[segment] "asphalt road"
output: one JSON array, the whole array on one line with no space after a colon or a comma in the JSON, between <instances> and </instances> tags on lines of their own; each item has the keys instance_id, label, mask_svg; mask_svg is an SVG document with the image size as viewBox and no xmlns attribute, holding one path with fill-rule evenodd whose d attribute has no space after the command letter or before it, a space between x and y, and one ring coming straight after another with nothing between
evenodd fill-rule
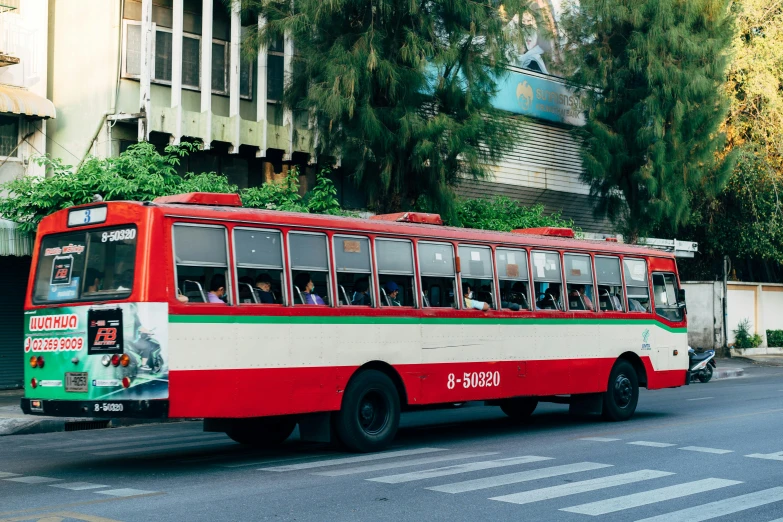
<instances>
[{"instance_id":1,"label":"asphalt road","mask_svg":"<svg viewBox=\"0 0 783 522\"><path fill-rule=\"evenodd\" d=\"M138 521L293 520L302 521L429 520L632 521L641 520L670 521L730 520L783 521L783 368L750 368L746 377L642 394L635 419L624 423L606 423L594 418L580 419L569 416L564 405L541 405L526 426L513 426L497 408L470 404L460 409L411 413L403 416L403 428L393 449L379 454L352 456L323 445L300 443L295 435L276 451L254 451L235 444L221 434L203 433L198 423L177 423L95 431L0 437L0 521Z\"/></svg>"}]
</instances>

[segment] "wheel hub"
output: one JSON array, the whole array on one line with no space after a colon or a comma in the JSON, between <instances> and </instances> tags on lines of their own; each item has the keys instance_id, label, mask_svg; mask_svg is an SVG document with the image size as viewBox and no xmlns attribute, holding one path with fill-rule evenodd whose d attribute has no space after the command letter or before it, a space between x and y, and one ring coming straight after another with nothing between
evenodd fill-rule
<instances>
[{"instance_id":1,"label":"wheel hub","mask_svg":"<svg viewBox=\"0 0 783 522\"><path fill-rule=\"evenodd\" d=\"M359 423L363 431L367 434L374 435L380 432L384 429L388 422L390 414L390 407L379 393L370 390L362 399L359 404L358 413L358 417Z\"/></svg>"},{"instance_id":2,"label":"wheel hub","mask_svg":"<svg viewBox=\"0 0 783 522\"><path fill-rule=\"evenodd\" d=\"M633 394L633 388L630 379L623 374L618 375L614 384L614 388L613 392L615 402L619 408L626 408L631 402Z\"/></svg>"}]
</instances>

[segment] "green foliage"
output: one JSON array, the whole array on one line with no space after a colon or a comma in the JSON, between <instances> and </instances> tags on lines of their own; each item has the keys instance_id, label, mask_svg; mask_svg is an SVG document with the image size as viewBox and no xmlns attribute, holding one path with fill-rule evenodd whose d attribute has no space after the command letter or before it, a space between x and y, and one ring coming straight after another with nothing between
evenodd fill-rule
<instances>
[{"instance_id":1,"label":"green foliage","mask_svg":"<svg viewBox=\"0 0 783 522\"><path fill-rule=\"evenodd\" d=\"M506 197L499 196L492 199L462 199L457 201L456 212L459 221L456 225L471 228L499 231L509 231L521 228L552 227L561 227L574 228L573 221L562 218L559 213L544 215L544 206L540 204L530 207L524 207Z\"/></svg>"},{"instance_id":2,"label":"green foliage","mask_svg":"<svg viewBox=\"0 0 783 522\"><path fill-rule=\"evenodd\" d=\"M337 190L331 179L327 176L332 171L328 167L324 167L316 174L316 183L312 190L307 196L307 207L310 212L335 215L343 215L344 213L337 198Z\"/></svg>"},{"instance_id":3,"label":"green foliage","mask_svg":"<svg viewBox=\"0 0 783 522\"><path fill-rule=\"evenodd\" d=\"M750 334L750 323L749 319L744 319L738 324L737 329L733 330L735 338L734 348L756 348L762 344L763 340L758 334Z\"/></svg>"},{"instance_id":4,"label":"green foliage","mask_svg":"<svg viewBox=\"0 0 783 522\"><path fill-rule=\"evenodd\" d=\"M581 0L571 2L560 21L568 44L565 53L570 80L578 85L594 87L586 90L589 102L587 125L577 131L583 141L584 181L591 185L592 194L602 196L596 213L623 220L626 233L632 240L665 221L675 228L689 221L694 199L710 198L719 193L731 172L732 155L718 160L716 153L724 148L725 136L719 130L729 106L724 86L733 32L733 18L729 8L730 0Z\"/></svg>"},{"instance_id":5,"label":"green foliage","mask_svg":"<svg viewBox=\"0 0 783 522\"><path fill-rule=\"evenodd\" d=\"M411 208L420 194L428 194L434 210L448 215L453 207L454 195L451 189L461 175L477 178L487 175L489 165L499 162L505 149L515 140L515 133L501 113L492 107L491 101L498 89L498 81L506 72L504 65L520 53L525 25L509 23L506 13L523 15L527 10L526 0L508 0L500 10L497 3L466 0L437 1L423 0L345 0L333 3L320 0L244 0L242 5L247 14L263 14L268 22L261 31L250 30L243 49L253 55L261 44L270 45L287 32L296 43L292 76L284 96L284 104L295 111L313 115L316 152L325 161L338 157L355 182L367 195L371 206L381 212Z\"/></svg>"},{"instance_id":6,"label":"green foliage","mask_svg":"<svg viewBox=\"0 0 783 522\"><path fill-rule=\"evenodd\" d=\"M783 347L783 330L766 330L767 343L768 347Z\"/></svg>"},{"instance_id":7,"label":"green foliage","mask_svg":"<svg viewBox=\"0 0 783 522\"><path fill-rule=\"evenodd\" d=\"M273 182L269 183L265 183L259 187L248 188L242 191L241 198L244 206L254 208L273 210L300 212L308 212L307 208L303 203L302 198L299 194L299 176L297 167L289 168L288 174L285 179L280 183Z\"/></svg>"}]
</instances>

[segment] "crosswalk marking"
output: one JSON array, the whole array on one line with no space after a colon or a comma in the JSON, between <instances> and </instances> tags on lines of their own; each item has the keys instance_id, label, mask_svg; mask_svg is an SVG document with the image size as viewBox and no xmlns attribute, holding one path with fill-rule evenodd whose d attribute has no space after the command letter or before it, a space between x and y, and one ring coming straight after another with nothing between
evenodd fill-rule
<instances>
[{"instance_id":1,"label":"crosswalk marking","mask_svg":"<svg viewBox=\"0 0 783 522\"><path fill-rule=\"evenodd\" d=\"M99 491L95 492L98 494L113 496L118 497L127 497L155 493L157 492L128 488L122 488L118 489Z\"/></svg>"},{"instance_id":2,"label":"crosswalk marking","mask_svg":"<svg viewBox=\"0 0 783 522\"><path fill-rule=\"evenodd\" d=\"M48 486L52 487L66 489L74 491L79 491L93 489L105 488L110 486L83 482L71 482L73 483L51 484Z\"/></svg>"},{"instance_id":3,"label":"crosswalk marking","mask_svg":"<svg viewBox=\"0 0 783 522\"><path fill-rule=\"evenodd\" d=\"M119 442L112 440L111 443L96 445L85 445L75 448L69 448L56 450L60 452L92 452L105 449L108 450L122 448L128 448L142 446L152 448L159 444L167 443L204 441L223 440L227 440L225 434L221 433L205 434L182 437L158 438L151 440L139 440L132 442Z\"/></svg>"},{"instance_id":4,"label":"crosswalk marking","mask_svg":"<svg viewBox=\"0 0 783 522\"><path fill-rule=\"evenodd\" d=\"M617 438L595 437L587 437L583 438L578 439L580 440L586 441L601 442L613 442L622 440L618 438Z\"/></svg>"},{"instance_id":5,"label":"crosswalk marking","mask_svg":"<svg viewBox=\"0 0 783 522\"><path fill-rule=\"evenodd\" d=\"M403 461L387 462L367 465L350 468L313 473L316 475L334 477L383 470L419 465L423 465L446 461L481 457L497 455L497 452L475 452L471 453L455 453L439 456L422 458Z\"/></svg>"},{"instance_id":6,"label":"crosswalk marking","mask_svg":"<svg viewBox=\"0 0 783 522\"><path fill-rule=\"evenodd\" d=\"M783 487L775 487L769 489L755 492L731 498L727 498L697 506L644 519L637 522L700 522L728 515L783 500ZM783 518L780 518L769 522L783 522Z\"/></svg>"},{"instance_id":7,"label":"crosswalk marking","mask_svg":"<svg viewBox=\"0 0 783 522\"><path fill-rule=\"evenodd\" d=\"M139 448L120 449L111 451L89 452L94 455L105 456L130 455L134 454L159 452L165 450L190 448L223 445L236 446L234 442L227 438L225 439L210 441L205 441L157 446L147 446Z\"/></svg>"},{"instance_id":8,"label":"crosswalk marking","mask_svg":"<svg viewBox=\"0 0 783 522\"><path fill-rule=\"evenodd\" d=\"M783 451L778 452L767 454L755 454L745 455L746 457L764 459L770 460L783 461Z\"/></svg>"},{"instance_id":9,"label":"crosswalk marking","mask_svg":"<svg viewBox=\"0 0 783 522\"><path fill-rule=\"evenodd\" d=\"M626 444L633 445L651 447L661 448L674 446L676 444L645 441L635 441L633 442L629 442Z\"/></svg>"},{"instance_id":10,"label":"crosswalk marking","mask_svg":"<svg viewBox=\"0 0 783 522\"><path fill-rule=\"evenodd\" d=\"M603 489L672 475L675 473L653 470L641 470L633 472L570 483L490 498L489 499L517 504L525 504Z\"/></svg>"},{"instance_id":11,"label":"crosswalk marking","mask_svg":"<svg viewBox=\"0 0 783 522\"><path fill-rule=\"evenodd\" d=\"M681 450L699 452L715 454L724 454L731 453L734 451L732 450L719 449L713 448L692 446L688 446L686 447L681 447L677 449Z\"/></svg>"},{"instance_id":12,"label":"crosswalk marking","mask_svg":"<svg viewBox=\"0 0 783 522\"><path fill-rule=\"evenodd\" d=\"M60 481L61 479L39 476L19 476L21 477L10 478L6 478L2 480L29 484L42 484L44 483Z\"/></svg>"},{"instance_id":13,"label":"crosswalk marking","mask_svg":"<svg viewBox=\"0 0 783 522\"><path fill-rule=\"evenodd\" d=\"M455 494L506 485L554 477L568 474L595 470L610 467L613 465L588 462L576 463L536 469L513 473L453 483L426 488L426 489L436 491Z\"/></svg>"},{"instance_id":14,"label":"crosswalk marking","mask_svg":"<svg viewBox=\"0 0 783 522\"><path fill-rule=\"evenodd\" d=\"M549 457L529 456L518 457L462 464L432 469L368 479L367 480L371 481L394 484L445 476L496 468L530 463L548 460L553 460Z\"/></svg>"},{"instance_id":15,"label":"crosswalk marking","mask_svg":"<svg viewBox=\"0 0 783 522\"><path fill-rule=\"evenodd\" d=\"M7 472L0 472L0 479L18 476L19 474Z\"/></svg>"},{"instance_id":16,"label":"crosswalk marking","mask_svg":"<svg viewBox=\"0 0 783 522\"><path fill-rule=\"evenodd\" d=\"M303 456L278 459L267 459L248 462L243 462L232 464L219 464L218 467L230 468L234 468L254 466L265 465L272 465L287 462L292 462L316 458L332 456L334 454L324 453L319 454L315 454Z\"/></svg>"},{"instance_id":17,"label":"crosswalk marking","mask_svg":"<svg viewBox=\"0 0 783 522\"><path fill-rule=\"evenodd\" d=\"M606 514L696 494L743 483L739 481L712 478L705 479L622 496L561 509L563 511L595 516Z\"/></svg>"},{"instance_id":18,"label":"crosswalk marking","mask_svg":"<svg viewBox=\"0 0 783 522\"><path fill-rule=\"evenodd\" d=\"M343 464L349 464L407 456L429 453L444 451L444 449L434 448L417 448L419 449L391 451L351 457L347 457L316 461L312 462L279 466L260 468L260 470L265 471L282 472L304 470L338 465Z\"/></svg>"}]
</instances>

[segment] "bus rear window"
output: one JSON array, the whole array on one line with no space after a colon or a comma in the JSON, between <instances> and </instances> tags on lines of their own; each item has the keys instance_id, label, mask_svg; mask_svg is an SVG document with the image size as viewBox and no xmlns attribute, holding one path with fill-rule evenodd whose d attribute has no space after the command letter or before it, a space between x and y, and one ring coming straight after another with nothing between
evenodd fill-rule
<instances>
[{"instance_id":1,"label":"bus rear window","mask_svg":"<svg viewBox=\"0 0 783 522\"><path fill-rule=\"evenodd\" d=\"M94 229L49 235L43 238L39 254L32 302L43 303L74 301L95 301L124 298L130 295L133 283L137 230L134 225L100 229Z\"/></svg>"}]
</instances>

